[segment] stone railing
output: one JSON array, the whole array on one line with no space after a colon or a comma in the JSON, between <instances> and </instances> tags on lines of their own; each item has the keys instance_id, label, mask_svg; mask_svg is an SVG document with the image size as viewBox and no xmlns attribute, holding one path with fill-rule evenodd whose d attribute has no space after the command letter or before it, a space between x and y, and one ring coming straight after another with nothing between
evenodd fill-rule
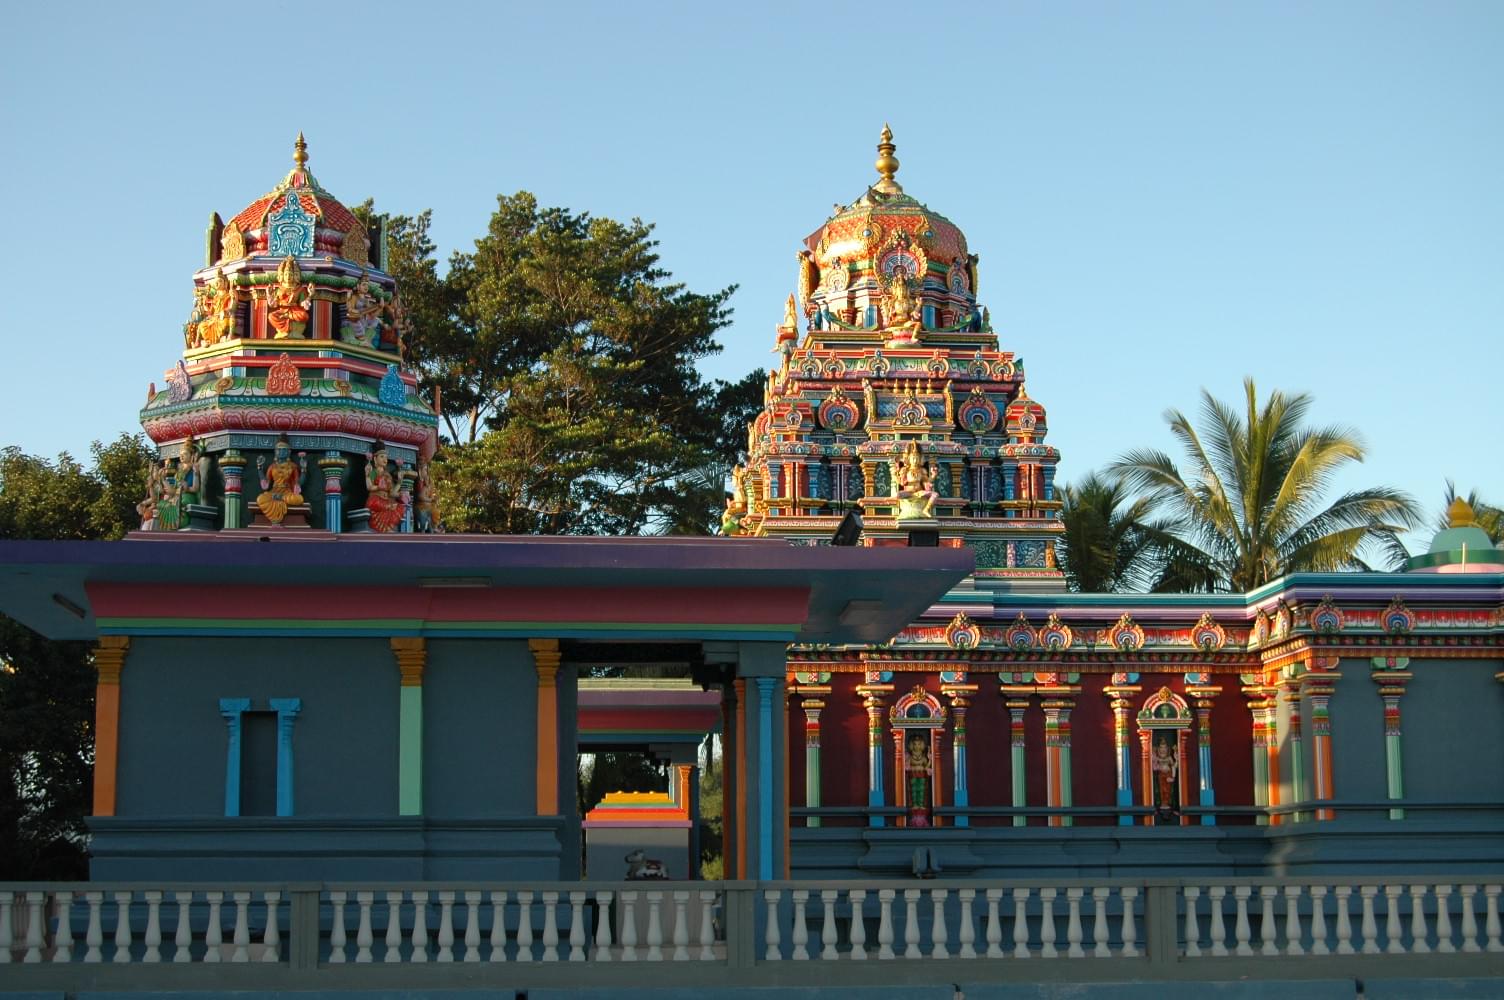
<instances>
[{"instance_id":1,"label":"stone railing","mask_svg":"<svg viewBox=\"0 0 1504 1000\"><path fill-rule=\"evenodd\" d=\"M222 885L0 884L0 963L13 963L0 979L13 989L159 989L213 985L243 989L420 987L477 985L604 986L622 982L619 963L650 963L659 969L648 981L660 985L829 983L815 966L840 962L839 981L854 984L923 982L943 960L946 981L1285 978L1343 978L1359 956L1367 975L1464 977L1499 974L1504 965L1499 912L1502 879L1372 878L1037 881L891 881L351 885L337 884Z\"/></svg>"}]
</instances>

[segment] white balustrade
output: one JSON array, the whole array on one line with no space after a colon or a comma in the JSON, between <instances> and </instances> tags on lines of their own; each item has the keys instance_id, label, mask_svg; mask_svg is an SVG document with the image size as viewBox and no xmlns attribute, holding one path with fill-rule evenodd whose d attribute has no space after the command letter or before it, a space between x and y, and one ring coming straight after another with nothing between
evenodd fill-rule
<instances>
[{"instance_id":1,"label":"white balustrade","mask_svg":"<svg viewBox=\"0 0 1504 1000\"><path fill-rule=\"evenodd\" d=\"M428 957L427 903L428 895L427 890L415 890L410 894L413 905L413 921L410 939L411 950L409 960L413 963L427 963Z\"/></svg>"},{"instance_id":2,"label":"white balustrade","mask_svg":"<svg viewBox=\"0 0 1504 1000\"><path fill-rule=\"evenodd\" d=\"M1484 886L1486 905L1486 918L1485 923L1487 938L1486 951L1491 952L1499 952L1504 951L1504 942L1501 942L1501 931L1499 907L1499 901L1501 886L1497 884Z\"/></svg>"},{"instance_id":3,"label":"white balustrade","mask_svg":"<svg viewBox=\"0 0 1504 1000\"><path fill-rule=\"evenodd\" d=\"M70 963L73 957L73 941L71 921L71 909L74 893L71 889L57 892L55 899L55 908L57 915L57 927L52 962L57 963ZM183 961L189 960L184 956Z\"/></svg>"},{"instance_id":4,"label":"white balustrade","mask_svg":"<svg viewBox=\"0 0 1504 1000\"><path fill-rule=\"evenodd\" d=\"M348 895L342 891L330 891L331 914L330 964L346 963L345 949L346 945L345 905Z\"/></svg>"},{"instance_id":5,"label":"white balustrade","mask_svg":"<svg viewBox=\"0 0 1504 1000\"><path fill-rule=\"evenodd\" d=\"M1195 886L1188 886L1183 889L1184 903L1184 927L1185 955L1189 957L1197 957L1201 955L1200 940L1200 934L1197 910L1197 902L1200 896L1200 888Z\"/></svg>"},{"instance_id":6,"label":"white balustrade","mask_svg":"<svg viewBox=\"0 0 1504 1000\"><path fill-rule=\"evenodd\" d=\"M222 905L225 893L219 891L206 892L206 899L209 907L205 939L205 951L204 962L209 963L219 963L223 961L222 940L223 930ZM96 914L91 912L90 933L96 930L95 922Z\"/></svg>"},{"instance_id":7,"label":"white balustrade","mask_svg":"<svg viewBox=\"0 0 1504 1000\"><path fill-rule=\"evenodd\" d=\"M1437 951L1441 953L1456 953L1456 948L1452 939L1453 935L1451 923L1449 902L1453 887L1448 884L1439 884L1435 888L1437 902L1436 906L1437 920L1436 918Z\"/></svg>"},{"instance_id":8,"label":"white balustrade","mask_svg":"<svg viewBox=\"0 0 1504 1000\"><path fill-rule=\"evenodd\" d=\"M715 959L714 948L714 930L712 916L716 898L716 892L708 890L701 890L699 894L701 917L699 936L700 949L699 960L704 961L711 961Z\"/></svg>"},{"instance_id":9,"label":"white balustrade","mask_svg":"<svg viewBox=\"0 0 1504 1000\"><path fill-rule=\"evenodd\" d=\"M777 916L777 910L781 892L777 890L766 890L764 894L766 909L765 932L765 952L764 957L766 961L781 961L780 935L779 924Z\"/></svg>"},{"instance_id":10,"label":"white balustrade","mask_svg":"<svg viewBox=\"0 0 1504 1000\"><path fill-rule=\"evenodd\" d=\"M620 936L621 960L625 962L635 962L638 958L636 946L637 938L635 907L638 895L637 891L624 891L619 894L622 906L622 918ZM770 920L770 925L775 922Z\"/></svg>"},{"instance_id":11,"label":"white balustrade","mask_svg":"<svg viewBox=\"0 0 1504 1000\"><path fill-rule=\"evenodd\" d=\"M115 947L111 962L122 964L131 962L132 934L129 917L129 908L133 895L130 891L114 892L116 908L116 927L114 937Z\"/></svg>"},{"instance_id":12,"label":"white balustrade","mask_svg":"<svg viewBox=\"0 0 1504 1000\"><path fill-rule=\"evenodd\" d=\"M852 913L850 935L851 949L848 957L853 960L865 960L869 957L866 948L866 933L864 913L866 890L853 889L848 892Z\"/></svg>"},{"instance_id":13,"label":"white balustrade","mask_svg":"<svg viewBox=\"0 0 1504 1000\"><path fill-rule=\"evenodd\" d=\"M879 960L890 960L896 957L892 947L894 939L892 920L892 906L896 890L888 889L879 890L880 914L878 937L879 948L878 953Z\"/></svg>"},{"instance_id":14,"label":"white balustrade","mask_svg":"<svg viewBox=\"0 0 1504 1000\"><path fill-rule=\"evenodd\" d=\"M907 889L903 891L905 906L905 921L904 934L905 948L903 954L904 959L916 959L923 957L919 947L919 926L917 906L919 895L919 890Z\"/></svg>"},{"instance_id":15,"label":"white balustrade","mask_svg":"<svg viewBox=\"0 0 1504 1000\"><path fill-rule=\"evenodd\" d=\"M1041 957L1052 958L1059 956L1055 946L1056 934L1054 915L1054 901L1058 890L1052 887L1045 887L1040 889L1041 904L1041 921L1040 925Z\"/></svg>"},{"instance_id":16,"label":"white balustrade","mask_svg":"<svg viewBox=\"0 0 1504 1000\"><path fill-rule=\"evenodd\" d=\"M609 916L613 895L612 891L599 891L596 896L598 911L597 924L593 955L595 962L608 962L612 960L611 955L612 946L611 923Z\"/></svg>"},{"instance_id":17,"label":"white balustrade","mask_svg":"<svg viewBox=\"0 0 1504 1000\"><path fill-rule=\"evenodd\" d=\"M1260 935L1261 943L1260 954L1267 956L1272 956L1280 954L1276 942L1276 930L1273 906L1273 901L1277 891L1275 887L1267 885L1260 887Z\"/></svg>"},{"instance_id":18,"label":"white balustrade","mask_svg":"<svg viewBox=\"0 0 1504 1000\"><path fill-rule=\"evenodd\" d=\"M523 890L517 892L518 908L518 925L516 941L516 962L533 962L532 946L534 938L532 924L532 905L533 891ZM635 924L629 902L628 906L627 923L633 928L631 932L635 942ZM635 959L635 949L632 957ZM624 898L629 894L623 893ZM634 900L636 894L632 894Z\"/></svg>"},{"instance_id":19,"label":"white balustrade","mask_svg":"<svg viewBox=\"0 0 1504 1000\"><path fill-rule=\"evenodd\" d=\"M1399 900L1403 887L1398 885L1386 885L1384 889L1387 900L1386 911L1386 934L1388 942L1385 951L1391 954L1404 954L1404 949L1401 943L1402 930L1400 925Z\"/></svg>"},{"instance_id":20,"label":"white balustrade","mask_svg":"<svg viewBox=\"0 0 1504 1000\"><path fill-rule=\"evenodd\" d=\"M1106 905L1111 890L1105 887L1096 887L1091 890L1094 908L1093 919L1093 936L1095 944L1092 951L1093 957L1102 958L1111 957Z\"/></svg>"},{"instance_id":21,"label":"white balustrade","mask_svg":"<svg viewBox=\"0 0 1504 1000\"><path fill-rule=\"evenodd\" d=\"M102 962L102 926L101 916L103 893L97 892L86 892L85 896L89 907L89 918L86 933L87 950L84 961L91 964ZM6 926L4 937L5 949L5 960L9 962L9 905L4 906ZM212 908L213 912L217 913L217 908Z\"/></svg>"},{"instance_id":22,"label":"white balustrade","mask_svg":"<svg viewBox=\"0 0 1504 1000\"><path fill-rule=\"evenodd\" d=\"M504 962L506 958L505 908L507 893L503 890L495 890L490 893L492 908L492 928L490 938L490 962L495 963ZM597 960L604 961L609 959L597 956ZM602 925L608 925L609 921L602 919Z\"/></svg>"},{"instance_id":23,"label":"white balustrade","mask_svg":"<svg viewBox=\"0 0 1504 1000\"><path fill-rule=\"evenodd\" d=\"M1411 953L1429 953L1431 949L1428 942L1429 932L1425 915L1425 898L1428 888L1422 884L1414 884L1410 886L1411 908Z\"/></svg>"},{"instance_id":24,"label":"white balustrade","mask_svg":"<svg viewBox=\"0 0 1504 1000\"><path fill-rule=\"evenodd\" d=\"M1215 956L1224 956L1228 954L1226 945L1227 939L1223 907L1226 894L1226 887L1221 885L1209 887L1208 894L1211 911L1210 933L1211 937L1211 953Z\"/></svg>"},{"instance_id":25,"label":"white balustrade","mask_svg":"<svg viewBox=\"0 0 1504 1000\"><path fill-rule=\"evenodd\" d=\"M584 908L588 893L581 891L571 891L569 895L571 909L568 962L582 962L586 960L585 949L587 940L584 913ZM466 961L471 961L468 951ZM477 929L477 948L478 946L478 927ZM468 930L467 932L467 948L468 946Z\"/></svg>"},{"instance_id":26,"label":"white balustrade","mask_svg":"<svg viewBox=\"0 0 1504 1000\"><path fill-rule=\"evenodd\" d=\"M559 961L558 945L557 908L559 896L558 891L546 891L540 894L544 905L544 924L542 930L542 939L543 949L540 960L547 963L555 963Z\"/></svg>"},{"instance_id":27,"label":"white balustrade","mask_svg":"<svg viewBox=\"0 0 1504 1000\"><path fill-rule=\"evenodd\" d=\"M821 937L822 947L820 955L821 960L834 960L838 958L838 952L836 946L837 936L835 924L835 905L838 894L836 890L821 890L822 912ZM860 919L859 914L854 914L853 920Z\"/></svg>"},{"instance_id":28,"label":"white balustrade","mask_svg":"<svg viewBox=\"0 0 1504 1000\"><path fill-rule=\"evenodd\" d=\"M28 923L27 928L26 950L22 963L40 963L42 959L42 949L44 941L45 921L43 916L46 893L39 891L28 891L26 894ZM10 958L10 942L6 941L6 956ZM157 899L160 900L161 893L156 893Z\"/></svg>"},{"instance_id":29,"label":"white balustrade","mask_svg":"<svg viewBox=\"0 0 1504 1000\"><path fill-rule=\"evenodd\" d=\"M1285 954L1290 955L1301 955L1305 953L1302 943L1303 933L1300 917L1300 899L1302 892L1302 887L1296 883L1284 887L1285 909L1285 927L1286 945Z\"/></svg>"},{"instance_id":30,"label":"white balustrade","mask_svg":"<svg viewBox=\"0 0 1504 1000\"><path fill-rule=\"evenodd\" d=\"M662 961L663 955L662 947L663 941L662 921L661 914L663 895L662 891L647 891L645 895L648 907L647 946L646 960L652 962Z\"/></svg>"},{"instance_id":31,"label":"white balustrade","mask_svg":"<svg viewBox=\"0 0 1504 1000\"><path fill-rule=\"evenodd\" d=\"M441 891L437 894L440 906L440 924L437 937L438 949L435 960L442 964L452 964L454 960L453 949L454 938L453 919L453 907L455 895L453 891Z\"/></svg>"},{"instance_id":32,"label":"white balustrade","mask_svg":"<svg viewBox=\"0 0 1504 1000\"><path fill-rule=\"evenodd\" d=\"M791 935L791 960L800 961L808 960L808 929L805 909L809 898L809 891L800 889L792 891L791 895L793 907L793 925Z\"/></svg>"},{"instance_id":33,"label":"white balustrade","mask_svg":"<svg viewBox=\"0 0 1504 1000\"><path fill-rule=\"evenodd\" d=\"M945 906L949 891L942 889L931 889L929 893L932 909L931 958L949 958L948 941L948 931L945 913Z\"/></svg>"},{"instance_id":34,"label":"white balustrade","mask_svg":"<svg viewBox=\"0 0 1504 1000\"><path fill-rule=\"evenodd\" d=\"M975 930L972 909L976 891L972 889L963 889L958 892L960 903L960 924L958 932L959 949L958 958L973 958L978 957L974 946L975 938Z\"/></svg>"},{"instance_id":35,"label":"white balustrade","mask_svg":"<svg viewBox=\"0 0 1504 1000\"><path fill-rule=\"evenodd\" d=\"M481 960L480 949L480 934L482 895L480 891L468 890L463 893L465 904L464 963L477 963Z\"/></svg>"},{"instance_id":36,"label":"white balustrade","mask_svg":"<svg viewBox=\"0 0 1504 1000\"><path fill-rule=\"evenodd\" d=\"M1464 884L1459 888L1462 906L1461 932L1463 941L1461 951L1466 952L1478 952L1482 950L1478 940L1478 928L1474 906L1474 898L1477 892L1477 884Z\"/></svg>"},{"instance_id":37,"label":"white balustrade","mask_svg":"<svg viewBox=\"0 0 1504 1000\"><path fill-rule=\"evenodd\" d=\"M1337 939L1336 954L1354 954L1355 950L1352 944L1352 937L1350 907L1350 900L1352 893L1352 886L1342 885L1335 888L1337 911L1337 925L1336 929Z\"/></svg>"},{"instance_id":38,"label":"white balustrade","mask_svg":"<svg viewBox=\"0 0 1504 1000\"><path fill-rule=\"evenodd\" d=\"M1122 944L1121 955L1125 957L1138 957L1141 953L1136 943L1137 935L1134 901L1140 892L1137 886L1125 886L1119 891L1122 903L1121 930L1120 936Z\"/></svg>"},{"instance_id":39,"label":"white balustrade","mask_svg":"<svg viewBox=\"0 0 1504 1000\"><path fill-rule=\"evenodd\" d=\"M357 946L356 963L364 964L372 962L372 949L373 937L371 917L374 894L370 892L357 892L358 925L356 942Z\"/></svg>"},{"instance_id":40,"label":"white balustrade","mask_svg":"<svg viewBox=\"0 0 1504 1000\"><path fill-rule=\"evenodd\" d=\"M674 907L674 916L672 938L673 946L672 961L689 961L688 940L688 907L689 893L685 891L673 891L672 896Z\"/></svg>"},{"instance_id":41,"label":"white balustrade","mask_svg":"<svg viewBox=\"0 0 1504 1000\"><path fill-rule=\"evenodd\" d=\"M1025 886L1012 889L1012 896L1015 908L1013 928L1013 939L1014 943L1013 954L1014 958L1027 958L1031 956L1028 945L1029 939L1027 916L1027 905L1031 890Z\"/></svg>"},{"instance_id":42,"label":"white balustrade","mask_svg":"<svg viewBox=\"0 0 1504 1000\"><path fill-rule=\"evenodd\" d=\"M1003 890L999 889L986 889L985 894L987 909L986 939L987 945L985 955L989 958L1000 958L1005 955L1001 947L1001 919L999 911L999 905Z\"/></svg>"},{"instance_id":43,"label":"white balustrade","mask_svg":"<svg viewBox=\"0 0 1504 1000\"><path fill-rule=\"evenodd\" d=\"M13 936L12 910L15 894L11 891L0 891L0 964L12 963Z\"/></svg>"},{"instance_id":44,"label":"white balustrade","mask_svg":"<svg viewBox=\"0 0 1504 1000\"><path fill-rule=\"evenodd\" d=\"M401 961L401 944L402 940L400 915L404 892L388 892L386 896L387 902L387 922L384 939L385 949L383 959L384 963L397 963Z\"/></svg>"},{"instance_id":45,"label":"white balustrade","mask_svg":"<svg viewBox=\"0 0 1504 1000\"><path fill-rule=\"evenodd\" d=\"M249 906L251 893L247 891L239 891L232 894L236 909L235 924L232 940L234 947L232 962L237 963L249 962ZM117 950L120 936L117 931Z\"/></svg>"}]
</instances>

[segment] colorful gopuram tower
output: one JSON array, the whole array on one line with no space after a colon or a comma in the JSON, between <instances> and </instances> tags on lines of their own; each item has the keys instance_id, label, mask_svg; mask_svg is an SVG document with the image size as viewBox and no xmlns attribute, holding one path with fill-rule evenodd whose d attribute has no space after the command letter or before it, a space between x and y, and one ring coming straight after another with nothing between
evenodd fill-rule
<instances>
[{"instance_id":1,"label":"colorful gopuram tower","mask_svg":"<svg viewBox=\"0 0 1504 1000\"><path fill-rule=\"evenodd\" d=\"M814 231L798 254L798 300L791 294L775 338L780 360L769 374L764 409L749 430L748 465L735 471L735 491L722 524L727 534L776 535L807 545L829 540L847 512L858 511L864 520L863 544L969 546L976 551L977 585L1023 589L1064 589L1053 546L1063 529L1053 485L1059 451L1045 443L1046 411L1025 392L1023 360L1002 348L978 297L978 261L960 228L904 191L895 178L898 167L891 131L885 125L878 148L878 180Z\"/></svg>"},{"instance_id":2,"label":"colorful gopuram tower","mask_svg":"<svg viewBox=\"0 0 1504 1000\"><path fill-rule=\"evenodd\" d=\"M327 532L429 530L426 466L436 444L436 416L417 393L415 376L402 367L403 338L408 326L395 280L384 270L387 261L382 219L364 223L319 184L307 167L307 146L300 132L295 145L294 167L274 188L224 223L216 212L208 230L205 266L194 275L193 309L185 326L183 355L167 373L164 389L151 388L140 422L164 459L141 506L143 530L321 529Z\"/></svg>"}]
</instances>

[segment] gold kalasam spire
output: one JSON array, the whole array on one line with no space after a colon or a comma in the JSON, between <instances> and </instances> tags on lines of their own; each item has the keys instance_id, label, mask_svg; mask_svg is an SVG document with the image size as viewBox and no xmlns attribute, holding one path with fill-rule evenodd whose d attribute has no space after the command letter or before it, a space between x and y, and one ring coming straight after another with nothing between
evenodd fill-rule
<instances>
[{"instance_id":1,"label":"gold kalasam spire","mask_svg":"<svg viewBox=\"0 0 1504 1000\"><path fill-rule=\"evenodd\" d=\"M1455 499L1448 509L1448 520L1450 528L1460 528L1475 525L1475 513L1471 505L1465 500L1459 497Z\"/></svg>"},{"instance_id":2,"label":"gold kalasam spire","mask_svg":"<svg viewBox=\"0 0 1504 1000\"><path fill-rule=\"evenodd\" d=\"M896 148L892 140L892 129L885 123L880 136L880 141L877 147L879 155L875 163L876 168L881 178L873 187L875 191L888 195L902 194L903 188L893 179L900 165L899 160L893 155Z\"/></svg>"},{"instance_id":3,"label":"gold kalasam spire","mask_svg":"<svg viewBox=\"0 0 1504 1000\"><path fill-rule=\"evenodd\" d=\"M297 136L295 143L295 149L293 158L297 169L301 170L305 168L308 159L307 150L307 144L303 133L300 131Z\"/></svg>"}]
</instances>

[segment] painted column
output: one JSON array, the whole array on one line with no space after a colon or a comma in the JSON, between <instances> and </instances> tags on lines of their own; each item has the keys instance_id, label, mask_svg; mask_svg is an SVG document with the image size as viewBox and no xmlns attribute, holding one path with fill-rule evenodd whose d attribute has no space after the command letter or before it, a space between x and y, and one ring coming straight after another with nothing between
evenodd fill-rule
<instances>
[{"instance_id":1,"label":"painted column","mask_svg":"<svg viewBox=\"0 0 1504 1000\"><path fill-rule=\"evenodd\" d=\"M92 654L97 674L93 803L93 816L114 816L116 811L121 673L131 643L128 636L101 636Z\"/></svg>"},{"instance_id":2,"label":"painted column","mask_svg":"<svg viewBox=\"0 0 1504 1000\"><path fill-rule=\"evenodd\" d=\"M1210 807L1215 805L1215 798L1211 749L1211 714L1215 697L1221 693L1222 688L1201 684L1187 684L1186 692L1194 701L1197 724L1198 801L1201 806ZM1215 816L1206 813L1200 818L1201 825L1215 825Z\"/></svg>"},{"instance_id":3,"label":"painted column","mask_svg":"<svg viewBox=\"0 0 1504 1000\"><path fill-rule=\"evenodd\" d=\"M334 533L341 533L343 525L343 478L349 464L349 460L336 451L328 451L317 463L324 476L325 522L325 529Z\"/></svg>"},{"instance_id":4,"label":"painted column","mask_svg":"<svg viewBox=\"0 0 1504 1000\"><path fill-rule=\"evenodd\" d=\"M236 449L229 449L218 458L218 465L224 484L225 529L237 529L244 526L243 474L246 458Z\"/></svg>"},{"instance_id":5,"label":"painted column","mask_svg":"<svg viewBox=\"0 0 1504 1000\"><path fill-rule=\"evenodd\" d=\"M906 810L909 804L908 797L908 783L905 779L905 750L906 734L904 730L894 728L891 732L893 747L894 789L893 797L895 806ZM908 826L908 821L904 815L895 820L896 826Z\"/></svg>"},{"instance_id":6,"label":"painted column","mask_svg":"<svg viewBox=\"0 0 1504 1000\"><path fill-rule=\"evenodd\" d=\"M1104 689L1104 695L1110 699L1114 722L1114 749L1116 776L1116 805L1127 808L1133 805L1133 787L1130 714L1132 698L1141 691L1140 687L1130 684L1138 679L1138 674L1113 675L1114 683ZM1132 826L1134 821L1130 814L1120 813L1117 822L1120 826ZM1128 682L1124 684L1117 684L1118 679Z\"/></svg>"},{"instance_id":7,"label":"painted column","mask_svg":"<svg viewBox=\"0 0 1504 1000\"><path fill-rule=\"evenodd\" d=\"M1028 697L1008 698L1005 704L1010 713L1010 757L1012 806L1019 809L1027 807L1026 762L1026 734L1024 716L1029 704ZM1013 826L1018 827L1027 826L1028 817L1016 814L1013 818Z\"/></svg>"},{"instance_id":8,"label":"painted column","mask_svg":"<svg viewBox=\"0 0 1504 1000\"><path fill-rule=\"evenodd\" d=\"M876 677L881 676L873 671L867 671L869 682L857 687L857 694L862 697L867 716L868 753L867 758L868 786L868 806L880 808L885 805L883 746L883 723L884 707L883 696L893 691L893 685L877 682ZM879 815L869 817L869 826L880 827L885 826L885 818Z\"/></svg>"},{"instance_id":9,"label":"painted column","mask_svg":"<svg viewBox=\"0 0 1504 1000\"><path fill-rule=\"evenodd\" d=\"M529 639L528 644L533 656L537 676L536 773L536 814L540 816L558 815L559 757L557 690L557 676L561 656L557 639Z\"/></svg>"},{"instance_id":10,"label":"painted column","mask_svg":"<svg viewBox=\"0 0 1504 1000\"><path fill-rule=\"evenodd\" d=\"M953 804L958 808L969 807L969 793L967 767L967 712L970 703L969 698L979 689L977 684L948 684L942 686L942 692L950 696L954 726L952 745L953 769ZM969 817L963 814L957 814L953 824L958 827L969 827Z\"/></svg>"},{"instance_id":11,"label":"painted column","mask_svg":"<svg viewBox=\"0 0 1504 1000\"><path fill-rule=\"evenodd\" d=\"M745 778L741 764L742 753L741 710L743 704L745 681L738 678L723 686L723 736L722 751L723 785L722 797L724 850L723 855L723 874L725 878L745 879L745 868L743 855L744 829Z\"/></svg>"},{"instance_id":12,"label":"painted column","mask_svg":"<svg viewBox=\"0 0 1504 1000\"><path fill-rule=\"evenodd\" d=\"M1252 763L1252 785L1254 805L1264 807L1268 806L1268 773L1267 738L1262 707L1263 691L1255 674L1240 674L1241 687L1250 715L1250 724ZM1267 825L1269 820L1268 814L1260 813L1255 816L1256 825Z\"/></svg>"},{"instance_id":13,"label":"painted column","mask_svg":"<svg viewBox=\"0 0 1504 1000\"><path fill-rule=\"evenodd\" d=\"M225 817L236 817L240 815L241 797L240 778L241 774L243 714L250 709L250 698L224 698L219 700L219 710L227 725L228 733L224 811Z\"/></svg>"},{"instance_id":14,"label":"painted column","mask_svg":"<svg viewBox=\"0 0 1504 1000\"><path fill-rule=\"evenodd\" d=\"M400 688L399 717L399 749L398 794L399 816L422 815L423 754L423 684L426 661L426 640L420 637L392 637L390 643L399 671Z\"/></svg>"},{"instance_id":15,"label":"painted column","mask_svg":"<svg viewBox=\"0 0 1504 1000\"><path fill-rule=\"evenodd\" d=\"M1048 805L1052 807L1068 807L1072 805L1071 743L1069 716L1074 703L1073 698L1049 694L1042 703L1045 714L1046 767L1047 775ZM1072 826L1072 819L1068 816L1050 816L1049 826Z\"/></svg>"},{"instance_id":16,"label":"painted column","mask_svg":"<svg viewBox=\"0 0 1504 1000\"><path fill-rule=\"evenodd\" d=\"M1334 657L1316 657L1312 659L1311 670L1301 678L1301 690L1310 701L1311 727L1312 779L1315 800L1330 800L1334 798L1331 729L1329 713L1329 699L1339 675L1334 670L1338 659ZM1318 808L1315 814L1317 821L1334 819L1334 810Z\"/></svg>"},{"instance_id":17,"label":"painted column","mask_svg":"<svg viewBox=\"0 0 1504 1000\"><path fill-rule=\"evenodd\" d=\"M805 718L805 806L815 808L821 806L820 733L820 715L825 703L821 698L805 697L802 702ZM806 819L806 827L820 827L820 817L811 816Z\"/></svg>"},{"instance_id":18,"label":"painted column","mask_svg":"<svg viewBox=\"0 0 1504 1000\"><path fill-rule=\"evenodd\" d=\"M403 533L413 533L414 511L412 499L418 472L413 467L403 466L400 473L400 498L403 505L403 516L398 530Z\"/></svg>"},{"instance_id":19,"label":"painted column","mask_svg":"<svg viewBox=\"0 0 1504 1000\"><path fill-rule=\"evenodd\" d=\"M774 878L774 774L773 770L774 740L773 709L775 688L781 684L778 678L759 676L753 678L756 690L755 702L748 706L755 710L757 741L756 779L757 783L757 879L765 882Z\"/></svg>"},{"instance_id":20,"label":"painted column","mask_svg":"<svg viewBox=\"0 0 1504 1000\"><path fill-rule=\"evenodd\" d=\"M277 714L277 761L276 808L278 817L289 817L294 815L294 759L292 738L296 718L301 710L301 699L297 698L269 699L269 705Z\"/></svg>"},{"instance_id":21,"label":"painted column","mask_svg":"<svg viewBox=\"0 0 1504 1000\"><path fill-rule=\"evenodd\" d=\"M1383 714L1387 785L1387 796L1390 800L1403 801L1404 793L1400 700L1414 674L1408 670L1409 657L1371 657L1371 677L1379 686L1379 693L1383 701ZM1405 818L1405 809L1396 807L1389 810L1389 816L1393 821Z\"/></svg>"},{"instance_id":22,"label":"painted column","mask_svg":"<svg viewBox=\"0 0 1504 1000\"><path fill-rule=\"evenodd\" d=\"M1303 742L1300 695L1298 686L1287 686L1282 689L1280 697L1289 706L1288 737L1290 756L1292 805L1298 805L1308 800L1305 776L1305 756ZM1292 818L1294 822L1302 822L1307 817L1299 812L1295 812Z\"/></svg>"},{"instance_id":23,"label":"painted column","mask_svg":"<svg viewBox=\"0 0 1504 1000\"><path fill-rule=\"evenodd\" d=\"M1265 684L1262 710L1264 722L1265 746L1266 805L1279 807L1282 799L1280 779L1280 762L1278 716L1279 687ZM1285 816L1270 815L1269 825L1282 825L1287 820Z\"/></svg>"},{"instance_id":24,"label":"painted column","mask_svg":"<svg viewBox=\"0 0 1504 1000\"><path fill-rule=\"evenodd\" d=\"M1153 810L1155 799L1151 759L1151 731L1142 729L1138 732L1140 747L1140 777L1144 804ZM1157 816L1152 813L1143 817L1143 825L1156 825Z\"/></svg>"}]
</instances>

